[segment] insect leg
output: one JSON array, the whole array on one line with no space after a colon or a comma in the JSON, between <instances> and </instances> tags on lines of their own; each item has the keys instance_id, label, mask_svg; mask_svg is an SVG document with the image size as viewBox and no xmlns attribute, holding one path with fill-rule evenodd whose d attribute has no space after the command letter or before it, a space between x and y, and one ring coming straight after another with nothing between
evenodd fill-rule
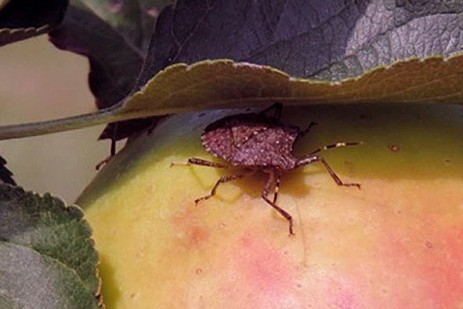
<instances>
[{"instance_id":1,"label":"insect leg","mask_svg":"<svg viewBox=\"0 0 463 309\"><path fill-rule=\"evenodd\" d=\"M278 194L280 186L281 181L281 177L279 173L277 173L277 175L275 177L274 195L273 200L274 205L277 202Z\"/></svg>"},{"instance_id":2,"label":"insect leg","mask_svg":"<svg viewBox=\"0 0 463 309\"><path fill-rule=\"evenodd\" d=\"M272 207L286 219L289 223L289 233L290 235L294 235L293 228L293 220L291 215L286 211L275 204L275 202L271 201L268 197L269 194L271 190L271 186L274 185L276 178L279 178L279 176L275 175L275 171L271 171L269 174L269 177L263 189L261 197ZM275 187L275 195L277 191ZM276 200L276 198L274 195L274 200Z\"/></svg>"},{"instance_id":3,"label":"insect leg","mask_svg":"<svg viewBox=\"0 0 463 309\"><path fill-rule=\"evenodd\" d=\"M218 181L217 181L212 189L209 194L206 195L195 200L195 204L198 204L200 201L209 199L210 198L216 194L216 191L219 185L224 183L243 178L244 177L249 175L249 173L244 173L240 174L228 175L220 177Z\"/></svg>"},{"instance_id":4,"label":"insect leg","mask_svg":"<svg viewBox=\"0 0 463 309\"><path fill-rule=\"evenodd\" d=\"M302 159L300 160L296 163L296 167L298 167L310 164L315 162L319 162L322 163L325 168L336 183L337 185L342 186L354 186L360 189L360 184L356 183L344 183L334 171L324 158L318 155L314 155Z\"/></svg>"},{"instance_id":5,"label":"insect leg","mask_svg":"<svg viewBox=\"0 0 463 309\"><path fill-rule=\"evenodd\" d=\"M118 125L117 121L114 125L111 137L110 136L111 141L110 150L110 155L106 158L98 163L95 167L95 168L97 171L99 170L110 161L115 156L117 147L117 135Z\"/></svg>"},{"instance_id":6,"label":"insect leg","mask_svg":"<svg viewBox=\"0 0 463 309\"><path fill-rule=\"evenodd\" d=\"M361 145L364 143L362 142L338 142L336 143L321 147L309 153L309 155L312 155L322 151L322 150L326 150L334 148L343 147L354 146Z\"/></svg>"},{"instance_id":7,"label":"insect leg","mask_svg":"<svg viewBox=\"0 0 463 309\"><path fill-rule=\"evenodd\" d=\"M113 156L116 154L116 150L117 136L119 124L117 121L115 124L114 122L114 126L111 138L110 156L112 157Z\"/></svg>"},{"instance_id":8,"label":"insect leg","mask_svg":"<svg viewBox=\"0 0 463 309\"><path fill-rule=\"evenodd\" d=\"M275 103L269 107L260 112L260 114L266 114L270 111L274 109L275 110L274 113L273 118L280 120L282 112L283 106L281 103L277 102L278 103Z\"/></svg>"}]
</instances>

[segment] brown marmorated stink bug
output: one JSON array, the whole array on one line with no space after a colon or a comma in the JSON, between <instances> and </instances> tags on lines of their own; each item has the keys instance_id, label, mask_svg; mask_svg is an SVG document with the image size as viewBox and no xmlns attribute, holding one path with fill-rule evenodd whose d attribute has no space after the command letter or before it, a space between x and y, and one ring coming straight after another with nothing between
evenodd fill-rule
<instances>
[{"instance_id":1,"label":"brown marmorated stink bug","mask_svg":"<svg viewBox=\"0 0 463 309\"><path fill-rule=\"evenodd\" d=\"M213 162L197 158L190 158L186 164L191 164L219 168L226 168L230 165L242 169L241 173L223 176L217 181L208 195L196 199L195 203L208 199L214 196L219 185L224 183L242 178L256 172L263 172L269 175L262 192L261 197L289 222L289 234L294 236L293 227L293 220L291 215L276 204L280 183L281 172L290 170L316 162L321 162L338 186L353 186L360 189L360 183L343 183L323 157L317 154L320 151L337 147L358 145L360 142L342 142L322 147L300 158L295 157L292 153L296 140L306 134L314 123L311 123L304 131L296 126L281 124L280 119L283 107L281 103L276 103L259 113L250 113L227 116L208 125L202 135L202 143L206 150L213 155L224 159L228 164ZM273 188L274 195L271 201L268 196ZM267 115L273 110L273 115Z\"/></svg>"}]
</instances>

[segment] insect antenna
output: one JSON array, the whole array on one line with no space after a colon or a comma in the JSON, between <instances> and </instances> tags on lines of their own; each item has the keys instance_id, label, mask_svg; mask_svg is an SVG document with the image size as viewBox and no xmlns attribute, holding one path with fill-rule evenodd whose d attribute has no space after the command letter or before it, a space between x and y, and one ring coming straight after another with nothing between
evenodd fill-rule
<instances>
[{"instance_id":1,"label":"insect antenna","mask_svg":"<svg viewBox=\"0 0 463 309\"><path fill-rule=\"evenodd\" d=\"M361 145L364 143L362 142L339 142L332 144L321 147L309 153L308 155L312 155L320 152L324 150L326 150L341 147L345 147Z\"/></svg>"},{"instance_id":2,"label":"insect antenna","mask_svg":"<svg viewBox=\"0 0 463 309\"><path fill-rule=\"evenodd\" d=\"M216 168L227 168L228 166L224 164L216 162L214 162L198 158L192 157L193 158L189 158L187 162L171 162L170 167L177 166L184 166L195 165L211 167Z\"/></svg>"}]
</instances>

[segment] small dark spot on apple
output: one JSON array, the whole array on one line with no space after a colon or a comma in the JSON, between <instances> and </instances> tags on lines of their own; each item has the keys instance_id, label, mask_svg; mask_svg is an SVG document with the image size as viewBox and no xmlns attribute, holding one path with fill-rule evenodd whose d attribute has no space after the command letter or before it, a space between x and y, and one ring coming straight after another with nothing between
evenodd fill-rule
<instances>
[{"instance_id":1,"label":"small dark spot on apple","mask_svg":"<svg viewBox=\"0 0 463 309\"><path fill-rule=\"evenodd\" d=\"M223 222L222 221L219 225L220 228L222 229L226 229L228 227L227 224L226 224Z\"/></svg>"},{"instance_id":2,"label":"small dark spot on apple","mask_svg":"<svg viewBox=\"0 0 463 309\"><path fill-rule=\"evenodd\" d=\"M388 147L390 151L395 152L399 152L400 150L400 145L396 144L389 144Z\"/></svg>"},{"instance_id":3,"label":"small dark spot on apple","mask_svg":"<svg viewBox=\"0 0 463 309\"><path fill-rule=\"evenodd\" d=\"M425 244L428 249L432 249L433 248L433 244L430 240L426 240Z\"/></svg>"},{"instance_id":4,"label":"small dark spot on apple","mask_svg":"<svg viewBox=\"0 0 463 309\"><path fill-rule=\"evenodd\" d=\"M198 268L195 270L195 274L197 275L201 275L203 271L203 269L202 268Z\"/></svg>"},{"instance_id":5,"label":"small dark spot on apple","mask_svg":"<svg viewBox=\"0 0 463 309\"><path fill-rule=\"evenodd\" d=\"M445 159L444 160L444 164L451 164L452 162L452 160L448 158L447 158Z\"/></svg>"}]
</instances>

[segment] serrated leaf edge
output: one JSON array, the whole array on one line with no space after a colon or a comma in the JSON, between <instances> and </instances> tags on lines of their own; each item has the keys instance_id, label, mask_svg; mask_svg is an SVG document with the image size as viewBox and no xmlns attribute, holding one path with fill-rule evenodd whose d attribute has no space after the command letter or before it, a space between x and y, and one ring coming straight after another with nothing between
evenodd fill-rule
<instances>
[{"instance_id":1,"label":"serrated leaf edge","mask_svg":"<svg viewBox=\"0 0 463 309\"><path fill-rule=\"evenodd\" d=\"M17 243L13 241L8 241L0 240L0 242L6 242L11 243L19 247L26 248L35 252L39 255L47 258L55 262L60 265L62 265L64 269L71 270L74 275L78 278L78 282L80 282L85 289L87 291L95 297L97 298L99 307L105 309L101 292L102 284L102 280L99 274L98 267L100 263L100 259L99 254L95 246L95 241L93 237L93 230L88 222L85 218L85 215L83 209L77 205L68 205L62 198L54 196L50 193L39 194L39 193L32 191L26 191L21 187L8 184L0 184L0 188L3 187L9 187L10 190L18 190L24 194L29 194L36 198L42 199L47 198L51 198L59 201L62 209L67 210L72 209L77 210L77 212L80 216L78 222L82 224L89 233L89 237L88 238L92 245L92 247L97 256L97 263L95 266L95 270L94 274L98 280L98 286L96 292L90 291L87 286L82 279L74 269L63 263L61 261L46 254L39 252L34 248L25 246ZM63 224L57 225L59 226Z\"/></svg>"},{"instance_id":2,"label":"serrated leaf edge","mask_svg":"<svg viewBox=\"0 0 463 309\"><path fill-rule=\"evenodd\" d=\"M146 83L143 87L115 105L97 112L47 121L15 125L0 126L0 140L17 138L41 135L83 128L103 124L140 118L178 113L193 112L201 109L194 106L184 104L179 106L160 106L156 108L152 108L147 111L136 106L131 106L133 101L143 99L144 94L151 85L163 78L168 74L177 70L191 71L200 66L207 64L232 64L237 67L246 66L266 70L287 81L305 84L324 84L330 87L338 86L342 84L355 82L363 78L368 78L382 71L414 61L424 62L436 60L447 62L457 57L463 57L463 53L455 53L448 57L437 55L424 58L417 58L403 59L392 64L375 67L359 76L350 77L341 81L325 81L292 77L283 71L270 66L236 62L228 59L205 60L190 64L180 63L174 64L160 71ZM312 102L317 96L310 97L300 94L292 97L285 96L271 97L254 96L216 101L212 104L200 106L205 110L211 109L248 107L252 104L257 107L268 104L269 100L273 101L281 101L293 105L313 104L306 101L310 98ZM352 92L345 91L342 98L333 98L333 103L343 104L364 103L376 100L372 97L352 99ZM330 98L325 92L323 96L327 102ZM172 97L172 94L162 99L164 101ZM396 103L408 101L403 100Z\"/></svg>"},{"instance_id":3,"label":"serrated leaf edge","mask_svg":"<svg viewBox=\"0 0 463 309\"><path fill-rule=\"evenodd\" d=\"M50 25L42 25L44 26L37 27L17 28L1 28L0 30L0 34L7 33L13 34L17 32L27 33L34 32L38 33L41 32L45 32L51 28Z\"/></svg>"}]
</instances>

